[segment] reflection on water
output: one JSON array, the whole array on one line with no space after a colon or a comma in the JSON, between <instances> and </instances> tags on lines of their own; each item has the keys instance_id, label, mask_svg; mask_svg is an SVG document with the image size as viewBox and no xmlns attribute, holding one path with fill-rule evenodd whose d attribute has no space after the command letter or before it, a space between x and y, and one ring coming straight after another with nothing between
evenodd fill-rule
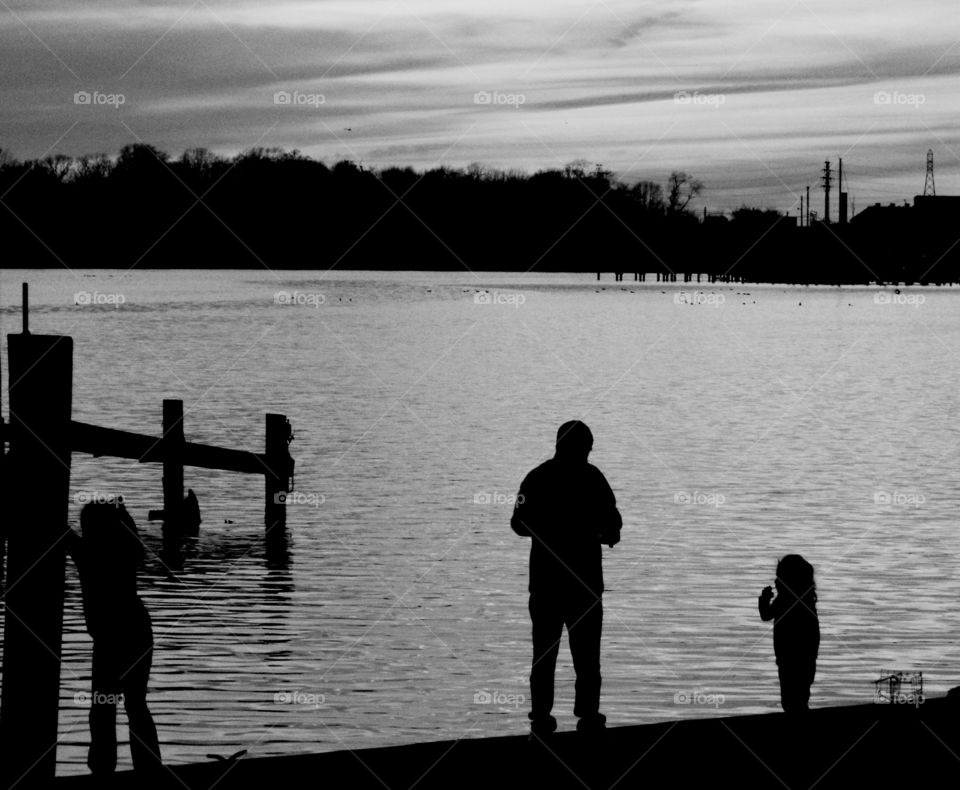
<instances>
[{"instance_id":1,"label":"reflection on water","mask_svg":"<svg viewBox=\"0 0 960 790\"><path fill-rule=\"evenodd\" d=\"M477 691L524 694L531 648L525 595L527 544L510 532L508 499L527 470L547 456L558 423L582 416L597 437L593 459L612 483L624 518L623 541L605 554L604 708L612 724L777 709L778 687L769 625L759 622L755 600L783 553L800 552L817 568L823 638L812 705L868 701L881 667L923 670L931 694L960 683L955 633L960 625L958 553L960 330L957 290L926 291L921 305L878 304L865 289L714 288L723 301L675 298L680 286L597 283L588 276L345 273L141 272L92 276L30 272L33 331L71 333L76 340L74 417L87 422L159 434L161 399L183 397L188 439L261 451L264 411L287 413L295 430L296 488L310 504L289 506L287 557L268 555L263 538L263 480L204 470L186 471L204 518L197 544L186 547L182 570L168 574L154 556L142 571L141 590L153 618L157 645L150 700L168 761L185 762L247 748L251 756L523 731L526 708L474 703ZM86 713L73 699L89 685L90 644L83 628L76 573L69 564L59 756L61 773L85 771ZM160 549L160 527L145 515L161 504L160 468L125 461L74 456L73 492L123 493L153 552ZM19 273L4 272L0 318L5 332L18 331ZM560 727L572 727L573 677L565 647L557 670ZM123 308L76 307L72 294L80 290L125 294ZM681 703L698 689L724 694L723 707ZM324 295L304 304L276 304L280 291ZM475 298L496 291L524 295L524 301Z\"/></svg>"}]
</instances>

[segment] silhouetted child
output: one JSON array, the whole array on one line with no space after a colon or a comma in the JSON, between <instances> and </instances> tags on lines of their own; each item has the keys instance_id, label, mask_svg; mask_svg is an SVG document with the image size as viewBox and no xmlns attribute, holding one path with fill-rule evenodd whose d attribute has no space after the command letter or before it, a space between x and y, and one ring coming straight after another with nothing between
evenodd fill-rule
<instances>
[{"instance_id":1,"label":"silhouetted child","mask_svg":"<svg viewBox=\"0 0 960 790\"><path fill-rule=\"evenodd\" d=\"M150 617L137 592L137 568L144 555L144 549L134 521L121 502L88 503L81 512L81 537L69 532L68 550L78 567L87 629L93 640L92 691L89 719L91 734L88 765L93 774L113 773L117 763L116 704L122 698L128 720L133 767L139 771L156 769L160 764L160 752L156 728L146 702L147 685L152 660L153 638Z\"/></svg>"},{"instance_id":2,"label":"silhouetted child","mask_svg":"<svg viewBox=\"0 0 960 790\"><path fill-rule=\"evenodd\" d=\"M777 565L776 599L770 586L765 587L759 598L759 612L763 621L774 620L774 645L781 690L781 703L784 711L789 713L807 710L811 686L814 680L820 640L819 623L816 608L817 599L813 567L800 555L793 554L783 557Z\"/></svg>"}]
</instances>

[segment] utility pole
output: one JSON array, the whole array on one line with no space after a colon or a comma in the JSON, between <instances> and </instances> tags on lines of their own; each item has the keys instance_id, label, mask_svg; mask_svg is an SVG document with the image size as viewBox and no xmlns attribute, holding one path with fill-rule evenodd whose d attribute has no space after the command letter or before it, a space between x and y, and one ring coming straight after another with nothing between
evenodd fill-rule
<instances>
[{"instance_id":1,"label":"utility pole","mask_svg":"<svg viewBox=\"0 0 960 790\"><path fill-rule=\"evenodd\" d=\"M830 221L830 194L832 179L830 160L826 160L824 166L822 180L825 195L824 204L824 213L823 222L828 225Z\"/></svg>"},{"instance_id":2,"label":"utility pole","mask_svg":"<svg viewBox=\"0 0 960 790\"><path fill-rule=\"evenodd\" d=\"M810 225L810 215L811 211L810 204L810 187L811 186L807 185L806 190L806 214L805 223L808 228Z\"/></svg>"}]
</instances>

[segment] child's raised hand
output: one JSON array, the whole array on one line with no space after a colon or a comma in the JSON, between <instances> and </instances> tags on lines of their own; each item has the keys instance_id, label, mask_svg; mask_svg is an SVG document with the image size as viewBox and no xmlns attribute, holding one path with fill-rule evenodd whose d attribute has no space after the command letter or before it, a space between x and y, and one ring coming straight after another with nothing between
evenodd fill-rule
<instances>
[{"instance_id":1,"label":"child's raised hand","mask_svg":"<svg viewBox=\"0 0 960 790\"><path fill-rule=\"evenodd\" d=\"M773 591L771 586L767 586L762 589L761 597L768 600L773 597Z\"/></svg>"}]
</instances>

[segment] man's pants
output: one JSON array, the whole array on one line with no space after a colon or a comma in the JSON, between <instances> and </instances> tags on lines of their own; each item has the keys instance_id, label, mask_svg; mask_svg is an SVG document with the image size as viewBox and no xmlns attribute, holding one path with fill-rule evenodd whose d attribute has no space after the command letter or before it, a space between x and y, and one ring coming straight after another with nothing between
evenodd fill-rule
<instances>
[{"instance_id":1,"label":"man's pants","mask_svg":"<svg viewBox=\"0 0 960 790\"><path fill-rule=\"evenodd\" d=\"M555 669L563 627L567 627L569 641L576 677L574 714L582 720L595 720L599 718L599 702L601 682L600 667L600 644L602 625L602 598L589 592L584 594L551 596L540 593L531 594L529 604L533 630L534 655L530 679L532 707L529 717L533 723L551 731L557 726L551 714L554 701L554 683Z\"/></svg>"}]
</instances>

